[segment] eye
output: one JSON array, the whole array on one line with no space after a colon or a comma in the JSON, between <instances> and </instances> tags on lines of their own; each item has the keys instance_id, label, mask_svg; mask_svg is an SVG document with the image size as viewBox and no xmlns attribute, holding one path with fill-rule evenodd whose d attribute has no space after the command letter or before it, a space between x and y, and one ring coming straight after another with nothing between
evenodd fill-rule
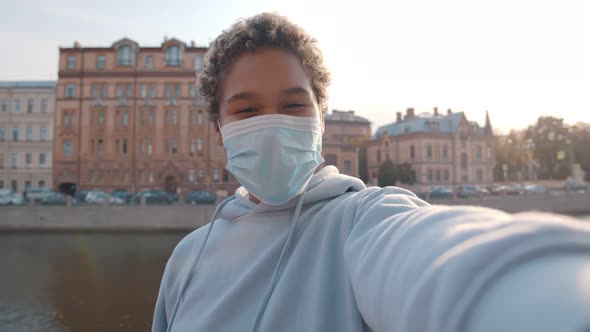
<instances>
[{"instance_id":1,"label":"eye","mask_svg":"<svg viewBox=\"0 0 590 332\"><path fill-rule=\"evenodd\" d=\"M306 107L306 105L301 103L290 103L286 105L286 108L292 109L297 108Z\"/></svg>"},{"instance_id":2,"label":"eye","mask_svg":"<svg viewBox=\"0 0 590 332\"><path fill-rule=\"evenodd\" d=\"M248 108L243 108L238 110L236 113L251 113L256 111L257 110L251 107L246 107Z\"/></svg>"}]
</instances>

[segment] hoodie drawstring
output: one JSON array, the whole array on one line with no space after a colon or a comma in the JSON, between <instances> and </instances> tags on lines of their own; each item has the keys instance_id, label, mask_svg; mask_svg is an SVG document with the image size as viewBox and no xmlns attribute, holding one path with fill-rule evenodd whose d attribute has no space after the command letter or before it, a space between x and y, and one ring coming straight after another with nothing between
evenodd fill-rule
<instances>
[{"instance_id":1,"label":"hoodie drawstring","mask_svg":"<svg viewBox=\"0 0 590 332\"><path fill-rule=\"evenodd\" d=\"M271 281L264 298L259 308L254 322L251 331L254 332L258 331L259 325L275 287L278 282L279 278L278 277L281 264L290 245L294 236L295 231L300 214L304 199L304 196L307 190L307 186L298 200L298 202L294 214L290 227L288 236L286 241L283 247L277 263L272 276Z\"/></svg>"},{"instance_id":2,"label":"hoodie drawstring","mask_svg":"<svg viewBox=\"0 0 590 332\"><path fill-rule=\"evenodd\" d=\"M176 315L181 303L184 298L185 293L198 265L200 259L210 235L218 215L221 210L225 205L235 198L235 195L232 195L220 203L215 210L211 222L204 240L191 267L189 271L186 279L183 285L179 296L174 306L167 329L167 332L171 332L172 325Z\"/></svg>"}]
</instances>

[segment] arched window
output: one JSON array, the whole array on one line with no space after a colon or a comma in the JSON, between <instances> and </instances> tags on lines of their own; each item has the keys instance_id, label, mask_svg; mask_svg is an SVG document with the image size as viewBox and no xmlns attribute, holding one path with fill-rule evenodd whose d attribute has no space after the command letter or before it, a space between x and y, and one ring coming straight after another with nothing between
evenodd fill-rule
<instances>
[{"instance_id":1,"label":"arched window","mask_svg":"<svg viewBox=\"0 0 590 332\"><path fill-rule=\"evenodd\" d=\"M174 45L169 47L166 49L166 59L167 65L172 66L180 66L181 64L181 49L178 45Z\"/></svg>"},{"instance_id":2,"label":"arched window","mask_svg":"<svg viewBox=\"0 0 590 332\"><path fill-rule=\"evenodd\" d=\"M124 45L118 48L118 64L121 65L128 66L133 65L134 62L132 50L131 46L127 45Z\"/></svg>"}]
</instances>

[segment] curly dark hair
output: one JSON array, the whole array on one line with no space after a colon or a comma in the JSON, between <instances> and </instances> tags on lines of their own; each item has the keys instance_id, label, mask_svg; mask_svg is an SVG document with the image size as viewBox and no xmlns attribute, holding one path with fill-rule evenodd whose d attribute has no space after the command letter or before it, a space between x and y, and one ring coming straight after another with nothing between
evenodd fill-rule
<instances>
[{"instance_id":1,"label":"curly dark hair","mask_svg":"<svg viewBox=\"0 0 590 332\"><path fill-rule=\"evenodd\" d=\"M263 13L246 19L239 20L212 42L204 60L202 70L199 76L199 92L206 99L208 117L210 121L217 121L219 113L219 103L221 83L227 70L241 54L263 48L273 48L284 49L295 55L300 61L304 70L310 77L313 91L321 110L325 113L327 109L327 87L330 82L330 74L323 62L323 56L316 40L301 28L290 21L286 18L275 13Z\"/></svg>"}]
</instances>

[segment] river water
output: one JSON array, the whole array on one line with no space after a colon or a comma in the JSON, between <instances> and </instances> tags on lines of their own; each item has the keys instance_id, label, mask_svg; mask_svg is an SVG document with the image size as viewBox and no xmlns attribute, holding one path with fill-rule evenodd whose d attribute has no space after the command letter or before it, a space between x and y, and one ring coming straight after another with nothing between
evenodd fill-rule
<instances>
[{"instance_id":1,"label":"river water","mask_svg":"<svg viewBox=\"0 0 590 332\"><path fill-rule=\"evenodd\" d=\"M174 247L185 234L179 233L0 233L0 331L149 331L161 276L166 262Z\"/></svg>"},{"instance_id":2,"label":"river water","mask_svg":"<svg viewBox=\"0 0 590 332\"><path fill-rule=\"evenodd\" d=\"M0 233L0 331L56 331L149 331L160 280L166 262L174 247L186 234L182 233ZM590 222L590 216L579 217Z\"/></svg>"}]
</instances>

